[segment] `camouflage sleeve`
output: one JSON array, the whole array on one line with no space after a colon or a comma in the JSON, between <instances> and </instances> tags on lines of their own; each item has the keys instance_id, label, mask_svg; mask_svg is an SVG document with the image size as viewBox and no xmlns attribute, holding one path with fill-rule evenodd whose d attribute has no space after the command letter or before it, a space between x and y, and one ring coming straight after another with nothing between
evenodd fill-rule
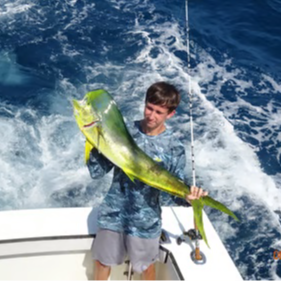
<instances>
[{"instance_id":1,"label":"camouflage sleeve","mask_svg":"<svg viewBox=\"0 0 281 281\"><path fill-rule=\"evenodd\" d=\"M93 179L97 179L101 178L111 170L114 165L105 157L100 153L99 153L97 149L94 148L90 153L90 157L88 162L87 164L90 174Z\"/></svg>"},{"instance_id":2,"label":"camouflage sleeve","mask_svg":"<svg viewBox=\"0 0 281 281\"><path fill-rule=\"evenodd\" d=\"M184 172L186 164L186 159L185 150L184 146L181 143L180 145L174 148L173 149L173 155L172 164L170 168L170 172L174 175L180 179L184 181ZM161 192L160 197L160 205L163 206L185 206L187 207L191 205L184 199L169 194L165 192Z\"/></svg>"}]
</instances>

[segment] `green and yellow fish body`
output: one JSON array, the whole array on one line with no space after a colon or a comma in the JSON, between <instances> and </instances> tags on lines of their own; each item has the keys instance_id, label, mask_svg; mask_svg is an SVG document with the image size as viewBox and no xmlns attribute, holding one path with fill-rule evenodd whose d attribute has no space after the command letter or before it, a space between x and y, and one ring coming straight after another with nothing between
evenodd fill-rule
<instances>
[{"instance_id":1,"label":"green and yellow fish body","mask_svg":"<svg viewBox=\"0 0 281 281\"><path fill-rule=\"evenodd\" d=\"M166 170L139 148L129 133L125 124L122 116L115 102L108 92L102 89L86 93L83 101L73 100L74 114L77 123L80 129L86 137L85 154L85 161L88 162L90 151L94 147L114 164L123 170L132 181L136 179L150 186L177 196L183 198L190 193L189 188L186 184ZM237 218L227 207L208 196L196 200L192 200L192 204L194 212L195 221L199 231L208 246L207 239L204 230L202 218L202 210L204 205L210 206L228 214L237 220Z\"/></svg>"}]
</instances>

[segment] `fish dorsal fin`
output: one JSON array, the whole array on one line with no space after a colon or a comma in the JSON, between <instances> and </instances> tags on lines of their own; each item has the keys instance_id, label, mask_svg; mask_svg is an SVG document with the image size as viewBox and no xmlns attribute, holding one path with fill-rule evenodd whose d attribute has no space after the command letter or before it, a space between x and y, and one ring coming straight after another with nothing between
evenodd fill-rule
<instances>
[{"instance_id":1,"label":"fish dorsal fin","mask_svg":"<svg viewBox=\"0 0 281 281\"><path fill-rule=\"evenodd\" d=\"M90 156L90 154L91 150L95 147L86 139L85 146L85 163L87 164L89 160Z\"/></svg>"}]
</instances>

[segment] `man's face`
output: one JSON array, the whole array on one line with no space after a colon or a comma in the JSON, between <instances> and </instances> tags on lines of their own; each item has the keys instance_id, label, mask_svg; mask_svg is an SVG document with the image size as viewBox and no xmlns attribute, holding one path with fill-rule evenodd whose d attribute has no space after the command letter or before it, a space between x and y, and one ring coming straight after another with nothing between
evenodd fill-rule
<instances>
[{"instance_id":1,"label":"man's face","mask_svg":"<svg viewBox=\"0 0 281 281\"><path fill-rule=\"evenodd\" d=\"M164 106L156 105L148 102L145 104L144 115L144 120L146 124L147 127L151 129L155 129L163 125L166 120L170 118L175 114L175 110L171 112L169 112L168 108Z\"/></svg>"}]
</instances>

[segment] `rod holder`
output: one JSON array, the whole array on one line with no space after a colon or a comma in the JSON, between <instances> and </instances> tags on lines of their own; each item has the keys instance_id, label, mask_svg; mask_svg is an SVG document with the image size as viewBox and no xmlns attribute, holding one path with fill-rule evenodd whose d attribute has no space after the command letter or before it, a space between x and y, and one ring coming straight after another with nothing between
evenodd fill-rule
<instances>
[{"instance_id":1,"label":"rod holder","mask_svg":"<svg viewBox=\"0 0 281 281\"><path fill-rule=\"evenodd\" d=\"M202 265L206 263L206 257L203 252L200 251L199 248L197 248L191 252L190 255L191 259L195 264Z\"/></svg>"}]
</instances>

